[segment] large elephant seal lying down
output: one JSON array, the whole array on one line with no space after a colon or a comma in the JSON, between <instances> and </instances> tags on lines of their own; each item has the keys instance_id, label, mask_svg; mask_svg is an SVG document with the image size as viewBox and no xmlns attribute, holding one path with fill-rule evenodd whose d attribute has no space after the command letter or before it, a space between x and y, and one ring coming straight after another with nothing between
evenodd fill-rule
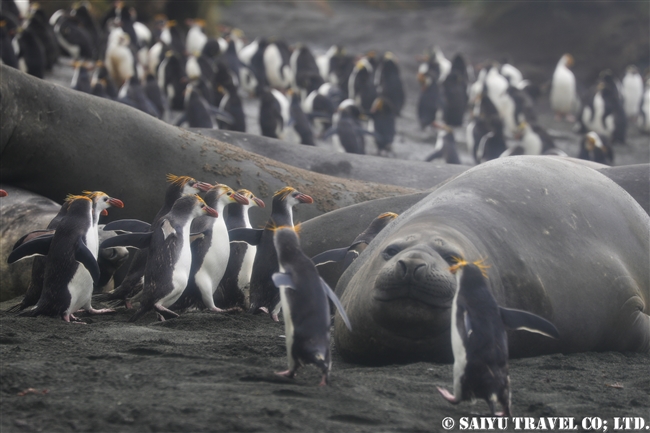
<instances>
[{"instance_id":1,"label":"large elephant seal lying down","mask_svg":"<svg viewBox=\"0 0 650 433\"><path fill-rule=\"evenodd\" d=\"M334 335L338 350L348 360L371 363L420 360L451 361L450 326L450 305L456 289L455 280L449 269L456 256L470 260L485 259L488 265L488 283L499 305L529 311L553 322L562 336L558 341L527 333L514 333L509 337L511 356L532 356L550 353L613 350L650 351L650 217L632 197L611 180L594 170L555 158L515 157L497 160L475 167L441 186L386 227L341 277L337 291L352 323L352 332L348 331L337 316Z\"/></svg>"}]
</instances>

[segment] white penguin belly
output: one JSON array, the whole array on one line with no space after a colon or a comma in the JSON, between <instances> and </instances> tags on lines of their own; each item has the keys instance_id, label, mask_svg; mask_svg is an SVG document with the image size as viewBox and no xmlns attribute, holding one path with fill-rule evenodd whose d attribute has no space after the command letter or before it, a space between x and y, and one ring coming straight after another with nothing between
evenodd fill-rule
<instances>
[{"instance_id":1,"label":"white penguin belly","mask_svg":"<svg viewBox=\"0 0 650 433\"><path fill-rule=\"evenodd\" d=\"M225 272L230 254L230 246L228 240L228 232L223 223L223 231L215 227L213 231L212 243L205 256L201 267L197 272L195 276L195 281L201 293L202 298L205 305L210 308L214 307L213 295Z\"/></svg>"},{"instance_id":2,"label":"white penguin belly","mask_svg":"<svg viewBox=\"0 0 650 433\"><path fill-rule=\"evenodd\" d=\"M248 245L246 252L242 261L241 267L238 276L237 284L240 289L243 290L250 285L250 281L252 272L252 269L256 253L257 247L255 246Z\"/></svg>"},{"instance_id":3,"label":"white penguin belly","mask_svg":"<svg viewBox=\"0 0 650 433\"><path fill-rule=\"evenodd\" d=\"M295 366L295 361L291 353L294 339L294 327L291 316L291 312L286 293L287 290L294 290L285 286L281 286L279 290L280 292L281 303L285 328L287 356L290 370L293 370Z\"/></svg>"},{"instance_id":4,"label":"white penguin belly","mask_svg":"<svg viewBox=\"0 0 650 433\"><path fill-rule=\"evenodd\" d=\"M191 251L188 243L184 242L180 255L174 266L172 273L172 291L166 296L161 299L157 304L167 307L171 305L180 297L187 285L191 264ZM189 232L187 237L189 237Z\"/></svg>"},{"instance_id":5,"label":"white penguin belly","mask_svg":"<svg viewBox=\"0 0 650 433\"><path fill-rule=\"evenodd\" d=\"M69 307L66 311L66 314L71 314L83 307L90 306L93 288L93 281L91 275L81 263L78 263L78 268L70 282L69 282L67 287L71 297Z\"/></svg>"},{"instance_id":6,"label":"white penguin belly","mask_svg":"<svg viewBox=\"0 0 650 433\"><path fill-rule=\"evenodd\" d=\"M461 398L462 391L461 386L461 380L464 375L467 362L466 352L461 335L458 332L456 316L457 312L457 299L453 300L451 313L452 317L451 331L452 343L452 347L454 358L453 376L454 380L453 383L454 395L457 399Z\"/></svg>"},{"instance_id":7,"label":"white penguin belly","mask_svg":"<svg viewBox=\"0 0 650 433\"><path fill-rule=\"evenodd\" d=\"M571 113L573 106L573 101L575 93L575 79L572 72L567 69L560 69L555 72L553 77L551 91L551 106L556 111L565 114Z\"/></svg>"}]
</instances>

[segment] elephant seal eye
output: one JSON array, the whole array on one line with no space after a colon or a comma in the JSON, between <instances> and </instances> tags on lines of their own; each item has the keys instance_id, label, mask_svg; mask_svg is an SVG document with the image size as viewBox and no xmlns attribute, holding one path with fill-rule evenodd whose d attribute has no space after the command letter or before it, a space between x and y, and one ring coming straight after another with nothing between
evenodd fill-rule
<instances>
[{"instance_id":1,"label":"elephant seal eye","mask_svg":"<svg viewBox=\"0 0 650 433\"><path fill-rule=\"evenodd\" d=\"M387 260L393 257L399 253L400 252L400 248L394 245L390 245L384 250L383 254L386 259Z\"/></svg>"}]
</instances>

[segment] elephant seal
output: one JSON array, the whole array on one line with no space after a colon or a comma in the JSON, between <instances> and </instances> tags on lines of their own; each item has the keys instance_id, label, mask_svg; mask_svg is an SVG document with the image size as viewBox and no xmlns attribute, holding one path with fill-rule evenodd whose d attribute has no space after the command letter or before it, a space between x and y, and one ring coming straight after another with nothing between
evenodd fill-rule
<instances>
[{"instance_id":1,"label":"elephant seal","mask_svg":"<svg viewBox=\"0 0 650 433\"><path fill-rule=\"evenodd\" d=\"M495 160L462 173L440 187L399 217L378 236L340 278L337 291L352 323L353 332L348 331L337 315L334 333L337 349L347 361L366 363L425 360L451 362L450 309L457 283L448 269L457 256L471 260L485 259L491 267L487 270L490 289L499 305L531 312L553 322L561 335L560 340L551 340L526 333L514 333L508 338L512 357L574 352L615 350L650 351L650 217L628 193L598 171L560 159L521 156Z\"/></svg>"},{"instance_id":2,"label":"elephant seal","mask_svg":"<svg viewBox=\"0 0 650 433\"><path fill-rule=\"evenodd\" d=\"M467 170L472 167L453 164L434 164L422 161L412 161L368 155L336 152L326 149L310 146L302 146L298 148L295 144L289 144L276 139L245 133L224 130L195 128L191 128L192 131L241 148L247 151L296 167L331 176L399 186L420 190L429 189L452 176Z\"/></svg>"}]
</instances>

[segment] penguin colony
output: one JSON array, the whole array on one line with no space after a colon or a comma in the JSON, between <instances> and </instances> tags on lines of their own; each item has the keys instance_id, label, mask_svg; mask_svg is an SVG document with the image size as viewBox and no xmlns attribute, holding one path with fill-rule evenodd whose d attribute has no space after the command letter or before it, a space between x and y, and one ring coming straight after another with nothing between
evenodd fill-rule
<instances>
[{"instance_id":1,"label":"penguin colony","mask_svg":"<svg viewBox=\"0 0 650 433\"><path fill-rule=\"evenodd\" d=\"M0 46L3 63L42 78L63 55L72 59L75 68L71 88L124 103L156 117L181 126L248 131L242 101L251 98L259 100L259 128L262 135L294 143L323 146L326 141L337 151L362 154L372 152L391 157L397 132L396 120L401 114L406 97L397 57L392 52L354 55L337 45L317 56L304 44L289 45L283 40L260 37L247 44L243 32L237 28L223 29L219 37L207 36L202 18L179 23L159 15L143 24L134 8L117 1L102 17L96 17L89 2L76 3L72 9L57 11L48 19L36 3L18 2L16 7L4 7L0 13ZM441 159L448 163L460 163L456 140L463 137L471 159L461 162L478 164L497 157L546 154L565 155L537 119L534 104L540 88L525 79L520 71L507 61L469 65L460 53L449 60L437 45L419 56L417 114L421 128L437 135L435 148L426 161ZM599 161L614 164L612 146L625 144L627 131L631 124L650 134L650 75L643 79L637 67L629 66L621 80L610 71L604 71L593 87L584 91L571 70L575 59L569 54L562 55L550 80L549 101L557 117L574 123L583 143L593 131L609 156ZM586 152L570 156L594 160L593 152Z\"/></svg>"},{"instance_id":2,"label":"penguin colony","mask_svg":"<svg viewBox=\"0 0 650 433\"><path fill-rule=\"evenodd\" d=\"M183 311L200 307L216 313L243 308L254 314L264 312L276 321L281 310L284 318L289 370L277 374L293 377L301 364L315 364L322 372L321 386L328 384L331 367L330 340L330 300L350 330L351 325L335 294L319 276L316 265L339 260L346 268L396 215L388 212L377 217L349 247L325 252L310 260L299 248L299 227L293 221L292 206L314 203L312 198L288 186L273 195L271 218L263 229L252 228L248 216L249 208L266 206L248 190L235 191L223 184L210 185L185 176L170 176L164 205L151 223L121 219L104 227L120 234L98 245L98 220L110 207L123 208L123 202L98 191L69 196L47 229L27 234L15 245L9 263L36 255L45 256L33 264L32 283L22 303L14 309L24 316L48 315L79 323L77 311L101 315L115 310L93 308L91 302L107 302L113 306L139 304L131 322L154 310L160 321L176 317ZM118 2L99 20L87 1L57 12L48 19L36 3L6 1L0 12L0 52L3 63L42 79L63 55L73 60L74 72L71 85L75 90L127 104L160 119L187 126L247 131L241 98L259 98L262 135L311 146L331 137L338 151L366 154L366 137L372 137L378 154L390 157L396 133L396 118L400 116L406 97L397 58L391 52L350 55L339 45L316 57L305 44L291 47L283 40L258 38L246 45L242 31L232 28L215 38L206 35L202 19L187 21L184 26L159 15L145 25L134 9ZM486 62L475 70L459 53L449 61L438 46L422 55L416 78L421 88L416 109L421 128L437 131L435 147L427 160L443 159L448 163L460 164L454 130L467 122L467 148L475 163L512 155L563 154L537 119L533 104L534 87L508 62ZM523 329L558 338L554 325L532 314L499 307L490 293L482 262L468 263L460 257L450 270L457 274L457 290L452 309L452 345L455 359L453 393L439 387L440 395L453 404L472 398L485 398L493 415L498 402L506 416L511 415L505 328ZM565 53L558 62L550 87L550 104L557 116L575 123L582 136L579 158L613 165L613 144L624 144L629 121L642 131L650 133L650 78L643 79L634 65L628 68L621 82L611 71L604 71L595 86L583 95L578 92L571 55ZM138 248L124 282L110 293L96 293L102 275L96 261L101 249L124 247Z\"/></svg>"}]
</instances>

